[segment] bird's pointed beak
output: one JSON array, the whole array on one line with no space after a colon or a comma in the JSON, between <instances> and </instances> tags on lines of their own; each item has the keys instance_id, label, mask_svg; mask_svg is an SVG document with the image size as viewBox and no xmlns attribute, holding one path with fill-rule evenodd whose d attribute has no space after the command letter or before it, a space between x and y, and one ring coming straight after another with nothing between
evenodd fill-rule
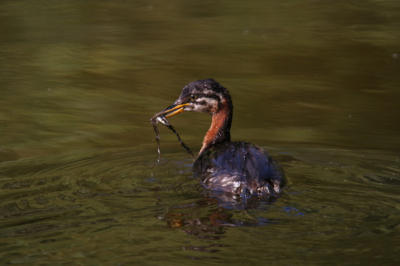
<instances>
[{"instance_id":1,"label":"bird's pointed beak","mask_svg":"<svg viewBox=\"0 0 400 266\"><path fill-rule=\"evenodd\" d=\"M184 107L188 105L189 105L189 103L186 103L182 104L177 104L179 105L174 104L168 107L164 110L158 113L151 118L151 120L153 120L159 116L163 115L166 118L173 116L180 113L184 111Z\"/></svg>"}]
</instances>

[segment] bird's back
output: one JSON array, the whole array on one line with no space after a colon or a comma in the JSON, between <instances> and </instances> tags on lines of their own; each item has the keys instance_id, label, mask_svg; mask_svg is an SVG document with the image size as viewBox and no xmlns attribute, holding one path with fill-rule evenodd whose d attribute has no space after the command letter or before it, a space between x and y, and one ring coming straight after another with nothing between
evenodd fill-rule
<instances>
[{"instance_id":1,"label":"bird's back","mask_svg":"<svg viewBox=\"0 0 400 266\"><path fill-rule=\"evenodd\" d=\"M193 171L201 180L206 187L213 190L223 191L243 195L269 195L279 193L281 188L285 185L285 176L283 171L279 165L274 161L265 150L253 144L246 142L224 142L212 146L203 152L196 160L193 167Z\"/></svg>"}]
</instances>

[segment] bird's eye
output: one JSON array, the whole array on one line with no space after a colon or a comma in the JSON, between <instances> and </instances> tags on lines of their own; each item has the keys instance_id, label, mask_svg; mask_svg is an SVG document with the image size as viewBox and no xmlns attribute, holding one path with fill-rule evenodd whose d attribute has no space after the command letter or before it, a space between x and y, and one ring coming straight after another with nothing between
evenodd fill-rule
<instances>
[{"instance_id":1,"label":"bird's eye","mask_svg":"<svg viewBox=\"0 0 400 266\"><path fill-rule=\"evenodd\" d=\"M191 99L194 100L198 99L197 98L197 95L191 95Z\"/></svg>"}]
</instances>

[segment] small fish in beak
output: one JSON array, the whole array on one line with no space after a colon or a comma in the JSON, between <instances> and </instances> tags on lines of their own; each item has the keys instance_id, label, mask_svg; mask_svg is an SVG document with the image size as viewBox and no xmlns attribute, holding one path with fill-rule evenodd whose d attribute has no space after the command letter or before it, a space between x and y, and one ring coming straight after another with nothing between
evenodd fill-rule
<instances>
[{"instance_id":1,"label":"small fish in beak","mask_svg":"<svg viewBox=\"0 0 400 266\"><path fill-rule=\"evenodd\" d=\"M183 111L183 107L179 107L177 108L167 110L167 112L165 110L157 114L151 118L151 122L156 133L156 137L158 149L158 152L159 158L161 157L160 144L159 138L160 139L159 131L156 124L160 123L167 127L174 132L177 137L179 142L192 157L194 161L194 156L192 152L189 148L181 139L179 135L168 121L164 115L165 113L170 113L169 117ZM173 111L172 112L172 113L169 112Z\"/></svg>"}]
</instances>

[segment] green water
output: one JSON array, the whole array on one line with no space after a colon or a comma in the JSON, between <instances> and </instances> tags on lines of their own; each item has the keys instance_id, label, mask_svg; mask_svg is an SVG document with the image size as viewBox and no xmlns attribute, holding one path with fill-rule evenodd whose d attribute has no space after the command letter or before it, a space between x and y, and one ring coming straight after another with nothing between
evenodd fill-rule
<instances>
[{"instance_id":1,"label":"green water","mask_svg":"<svg viewBox=\"0 0 400 266\"><path fill-rule=\"evenodd\" d=\"M398 265L400 261L400 174L399 166L400 98L400 3L393 1L361 1L66 1L1 1L0 9L0 264L33 265L195 265L214 264L251 265ZM168 129L160 127L162 159L158 160L155 135L149 119L177 99L183 86L192 81L212 77L231 91L234 107L232 139L252 142L266 149L284 168L291 184L279 199L265 199L243 206L227 206L221 198L210 198L191 173L192 161ZM168 119L193 152L200 149L202 139L210 124L210 117L204 114L184 113Z\"/></svg>"}]
</instances>

